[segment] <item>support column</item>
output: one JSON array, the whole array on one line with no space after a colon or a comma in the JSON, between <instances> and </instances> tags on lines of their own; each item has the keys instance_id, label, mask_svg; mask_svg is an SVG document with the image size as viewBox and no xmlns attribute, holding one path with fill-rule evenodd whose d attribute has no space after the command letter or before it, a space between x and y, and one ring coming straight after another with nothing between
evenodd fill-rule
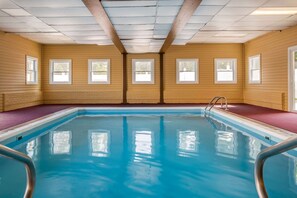
<instances>
[{"instance_id":1,"label":"support column","mask_svg":"<svg viewBox=\"0 0 297 198\"><path fill-rule=\"evenodd\" d=\"M127 104L127 53L122 53L123 57L123 102L121 103L126 104Z\"/></svg>"},{"instance_id":2,"label":"support column","mask_svg":"<svg viewBox=\"0 0 297 198\"><path fill-rule=\"evenodd\" d=\"M163 57L164 53L162 51L160 54L159 52L160 58L160 102L158 103L163 104L164 104L164 77L163 79L164 76L163 62L164 63Z\"/></svg>"}]
</instances>

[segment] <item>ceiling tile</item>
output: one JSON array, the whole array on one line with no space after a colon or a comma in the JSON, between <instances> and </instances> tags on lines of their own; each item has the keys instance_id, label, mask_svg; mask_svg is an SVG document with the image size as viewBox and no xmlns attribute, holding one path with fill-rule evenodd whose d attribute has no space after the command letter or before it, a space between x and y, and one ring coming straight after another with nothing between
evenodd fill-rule
<instances>
[{"instance_id":1,"label":"ceiling tile","mask_svg":"<svg viewBox=\"0 0 297 198\"><path fill-rule=\"evenodd\" d=\"M180 40L187 40L191 39L194 35L178 34L175 38L175 39Z\"/></svg>"},{"instance_id":2,"label":"ceiling tile","mask_svg":"<svg viewBox=\"0 0 297 198\"><path fill-rule=\"evenodd\" d=\"M204 27L200 29L203 30L223 30L227 27L223 26L206 26L208 25L204 26Z\"/></svg>"},{"instance_id":3,"label":"ceiling tile","mask_svg":"<svg viewBox=\"0 0 297 198\"><path fill-rule=\"evenodd\" d=\"M126 7L120 8L116 7L118 8L106 8L105 10L107 13L109 17L138 17L145 16L149 17L152 16L154 17L156 13L156 7Z\"/></svg>"},{"instance_id":4,"label":"ceiling tile","mask_svg":"<svg viewBox=\"0 0 297 198\"><path fill-rule=\"evenodd\" d=\"M124 39L151 39L154 37L151 35L123 35L119 38Z\"/></svg>"},{"instance_id":5,"label":"ceiling tile","mask_svg":"<svg viewBox=\"0 0 297 198\"><path fill-rule=\"evenodd\" d=\"M217 22L234 22L239 20L243 18L245 16L241 16L239 15L240 16L234 15L235 16L225 15L216 15L212 20L212 21Z\"/></svg>"},{"instance_id":6,"label":"ceiling tile","mask_svg":"<svg viewBox=\"0 0 297 198\"><path fill-rule=\"evenodd\" d=\"M138 7L151 6L155 6L157 5L157 1L156 0L154 1L124 1L126 0L120 1L122 0L114 1L103 1L105 0L101 1L104 8L117 7Z\"/></svg>"},{"instance_id":7,"label":"ceiling tile","mask_svg":"<svg viewBox=\"0 0 297 198\"><path fill-rule=\"evenodd\" d=\"M183 4L184 0L159 0L158 3L159 6L181 6Z\"/></svg>"},{"instance_id":8,"label":"ceiling tile","mask_svg":"<svg viewBox=\"0 0 297 198\"><path fill-rule=\"evenodd\" d=\"M297 6L297 1L295 0L269 0L269 1L261 6L266 7L289 7L293 6L293 7Z\"/></svg>"},{"instance_id":9,"label":"ceiling tile","mask_svg":"<svg viewBox=\"0 0 297 198\"><path fill-rule=\"evenodd\" d=\"M104 40L109 39L108 37L103 35L104 36L68 36L74 40Z\"/></svg>"},{"instance_id":10,"label":"ceiling tile","mask_svg":"<svg viewBox=\"0 0 297 198\"><path fill-rule=\"evenodd\" d=\"M12 16L29 16L32 15L23 9L19 8L15 8L13 9L2 9L2 11Z\"/></svg>"},{"instance_id":11,"label":"ceiling tile","mask_svg":"<svg viewBox=\"0 0 297 198\"><path fill-rule=\"evenodd\" d=\"M188 39L175 39L172 44L175 45L185 45L188 41Z\"/></svg>"},{"instance_id":12,"label":"ceiling tile","mask_svg":"<svg viewBox=\"0 0 297 198\"><path fill-rule=\"evenodd\" d=\"M273 22L263 21L241 21L243 20L236 22L231 25L233 26L237 26L242 27L247 26L245 27L252 26L258 26L258 28L261 27L271 24Z\"/></svg>"},{"instance_id":13,"label":"ceiling tile","mask_svg":"<svg viewBox=\"0 0 297 198\"><path fill-rule=\"evenodd\" d=\"M19 7L9 0L0 0L0 9L7 8L19 8Z\"/></svg>"},{"instance_id":14,"label":"ceiling tile","mask_svg":"<svg viewBox=\"0 0 297 198\"><path fill-rule=\"evenodd\" d=\"M154 33L153 38L158 39L163 39L167 38L167 34L159 35L155 34Z\"/></svg>"},{"instance_id":15,"label":"ceiling tile","mask_svg":"<svg viewBox=\"0 0 297 198\"><path fill-rule=\"evenodd\" d=\"M180 9L180 6L160 6L159 8L158 6L157 15L158 16L177 16L178 13Z\"/></svg>"},{"instance_id":16,"label":"ceiling tile","mask_svg":"<svg viewBox=\"0 0 297 198\"><path fill-rule=\"evenodd\" d=\"M98 25L53 25L55 26L51 26L55 29L61 31L87 31L98 30L102 30L102 28Z\"/></svg>"},{"instance_id":17,"label":"ceiling tile","mask_svg":"<svg viewBox=\"0 0 297 198\"><path fill-rule=\"evenodd\" d=\"M218 13L223 7L224 6L199 6L196 10L193 15L214 15Z\"/></svg>"},{"instance_id":18,"label":"ceiling tile","mask_svg":"<svg viewBox=\"0 0 297 198\"><path fill-rule=\"evenodd\" d=\"M227 5L227 7L258 7L262 5L266 2L268 1L266 0L231 0Z\"/></svg>"},{"instance_id":19,"label":"ceiling tile","mask_svg":"<svg viewBox=\"0 0 297 198\"><path fill-rule=\"evenodd\" d=\"M0 17L0 23L8 23L6 22L10 23L14 23L21 22L14 17L9 17L11 16L7 17Z\"/></svg>"},{"instance_id":20,"label":"ceiling tile","mask_svg":"<svg viewBox=\"0 0 297 198\"><path fill-rule=\"evenodd\" d=\"M27 8L26 10L33 15L37 17L61 17L78 16L92 16L92 15L89 10L85 7L76 7L74 8Z\"/></svg>"},{"instance_id":21,"label":"ceiling tile","mask_svg":"<svg viewBox=\"0 0 297 198\"><path fill-rule=\"evenodd\" d=\"M139 25L148 24L154 24L155 22L155 17L123 17L125 18L119 17L113 17L115 18L110 18L112 23L112 24L116 25L118 24L122 25L120 24L141 24Z\"/></svg>"},{"instance_id":22,"label":"ceiling tile","mask_svg":"<svg viewBox=\"0 0 297 198\"><path fill-rule=\"evenodd\" d=\"M157 30L170 30L172 26L172 24L155 24L154 29Z\"/></svg>"},{"instance_id":23,"label":"ceiling tile","mask_svg":"<svg viewBox=\"0 0 297 198\"><path fill-rule=\"evenodd\" d=\"M26 8L35 7L39 8L40 7L54 7L52 8L62 7L66 8L73 7L83 7L85 6L83 2L80 0L43 0L13 0L13 2L14 2L21 7Z\"/></svg>"},{"instance_id":24,"label":"ceiling tile","mask_svg":"<svg viewBox=\"0 0 297 198\"><path fill-rule=\"evenodd\" d=\"M222 9L218 14L219 15L233 15L231 16L236 15L248 15L252 13L253 11L257 9L257 7L247 8L241 7L237 8L239 7L226 7Z\"/></svg>"},{"instance_id":25,"label":"ceiling tile","mask_svg":"<svg viewBox=\"0 0 297 198\"><path fill-rule=\"evenodd\" d=\"M225 5L231 0L203 0L200 5Z\"/></svg>"},{"instance_id":26,"label":"ceiling tile","mask_svg":"<svg viewBox=\"0 0 297 198\"><path fill-rule=\"evenodd\" d=\"M103 31L72 31L66 32L68 31L63 32L62 30L62 33L68 36L102 36L107 34Z\"/></svg>"},{"instance_id":27,"label":"ceiling tile","mask_svg":"<svg viewBox=\"0 0 297 198\"><path fill-rule=\"evenodd\" d=\"M176 17L157 17L156 22L158 24L172 24L174 22L175 18Z\"/></svg>"},{"instance_id":28,"label":"ceiling tile","mask_svg":"<svg viewBox=\"0 0 297 198\"><path fill-rule=\"evenodd\" d=\"M210 21L213 17L214 16L192 16L189 21L188 23L196 23L194 24L199 23L206 23Z\"/></svg>"},{"instance_id":29,"label":"ceiling tile","mask_svg":"<svg viewBox=\"0 0 297 198\"><path fill-rule=\"evenodd\" d=\"M168 34L170 30L154 30L154 35L167 35Z\"/></svg>"},{"instance_id":30,"label":"ceiling tile","mask_svg":"<svg viewBox=\"0 0 297 198\"><path fill-rule=\"evenodd\" d=\"M245 17L240 21L279 21L290 17L290 15L250 15Z\"/></svg>"},{"instance_id":31,"label":"ceiling tile","mask_svg":"<svg viewBox=\"0 0 297 198\"><path fill-rule=\"evenodd\" d=\"M153 35L153 31L152 30L146 31L131 31L133 30L129 31L124 30L126 31L124 31L120 30L122 31L117 31L118 34L121 38L121 35L132 35L130 36L137 35L142 35L147 36L147 35L151 36Z\"/></svg>"},{"instance_id":32,"label":"ceiling tile","mask_svg":"<svg viewBox=\"0 0 297 198\"><path fill-rule=\"evenodd\" d=\"M154 25L152 24L148 25L114 25L115 29L118 30L152 30L154 29Z\"/></svg>"},{"instance_id":33,"label":"ceiling tile","mask_svg":"<svg viewBox=\"0 0 297 198\"><path fill-rule=\"evenodd\" d=\"M41 20L50 25L68 25L87 24L97 24L97 23L94 18L95 17L53 17L49 18L40 18Z\"/></svg>"},{"instance_id":34,"label":"ceiling tile","mask_svg":"<svg viewBox=\"0 0 297 198\"><path fill-rule=\"evenodd\" d=\"M199 23L195 24L193 23L190 23L186 24L187 25L183 28L186 30L197 30L203 27L204 26L206 25L203 23Z\"/></svg>"}]
</instances>

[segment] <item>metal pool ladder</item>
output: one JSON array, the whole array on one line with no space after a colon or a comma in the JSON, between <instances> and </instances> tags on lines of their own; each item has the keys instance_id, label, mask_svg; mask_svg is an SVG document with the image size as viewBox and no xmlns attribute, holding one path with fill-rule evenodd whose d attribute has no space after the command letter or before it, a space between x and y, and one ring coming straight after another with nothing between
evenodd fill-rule
<instances>
[{"instance_id":1,"label":"metal pool ladder","mask_svg":"<svg viewBox=\"0 0 297 198\"><path fill-rule=\"evenodd\" d=\"M205 108L205 111L203 112L211 111L211 110L214 106L215 104L216 106L217 102L221 100L221 108L223 108L223 101L225 104L225 110L228 110L228 105L227 98L225 97L219 96L217 96L213 98L212 99Z\"/></svg>"},{"instance_id":2,"label":"metal pool ladder","mask_svg":"<svg viewBox=\"0 0 297 198\"><path fill-rule=\"evenodd\" d=\"M255 167L254 171L255 183L259 198L268 198L268 195L265 186L263 178L263 169L266 158L267 159L270 157L280 154L295 148L297 147L297 136L294 136L284 141L267 148L259 153L255 162Z\"/></svg>"},{"instance_id":3,"label":"metal pool ladder","mask_svg":"<svg viewBox=\"0 0 297 198\"><path fill-rule=\"evenodd\" d=\"M24 194L24 198L32 198L33 193L35 185L36 177L36 173L34 164L31 158L28 156L22 153L12 149L0 144L0 155L15 160L24 164L26 169L27 178L27 182L26 189Z\"/></svg>"}]
</instances>

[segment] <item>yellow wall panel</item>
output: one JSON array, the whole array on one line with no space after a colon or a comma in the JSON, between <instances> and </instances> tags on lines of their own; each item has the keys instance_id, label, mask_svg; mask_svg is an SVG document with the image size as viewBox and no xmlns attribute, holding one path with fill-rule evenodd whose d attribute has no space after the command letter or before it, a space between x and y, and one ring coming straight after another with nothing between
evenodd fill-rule
<instances>
[{"instance_id":1,"label":"yellow wall panel","mask_svg":"<svg viewBox=\"0 0 297 198\"><path fill-rule=\"evenodd\" d=\"M9 107L5 107L4 100L0 100L1 104L0 105L1 106L0 110L10 110L23 107L32 106L38 104L42 104L42 98L38 98L38 102L33 98L26 98L27 93L39 93L41 89L41 45L35 42L26 39L16 35L2 32L0 32L0 94L8 95L13 93L18 92L18 97L15 98L10 102ZM38 85L26 85L26 55L32 56L38 58L38 69L39 73L38 78ZM24 97L27 100L23 100Z\"/></svg>"},{"instance_id":2,"label":"yellow wall panel","mask_svg":"<svg viewBox=\"0 0 297 198\"><path fill-rule=\"evenodd\" d=\"M166 103L204 103L209 102L210 99L215 96L225 96L231 102L242 102L243 100L242 94L243 80L243 44L189 44L184 46L171 46L165 54L164 57L165 62L164 65L164 99ZM214 58L237 58L237 84L214 84ZM176 59L199 59L199 84L176 84Z\"/></svg>"},{"instance_id":3,"label":"yellow wall panel","mask_svg":"<svg viewBox=\"0 0 297 198\"><path fill-rule=\"evenodd\" d=\"M97 103L122 103L122 56L114 46L81 45L43 45L43 79L44 101L46 104L65 103L63 104L71 103L69 104L90 103L90 104ZM68 85L58 84L49 84L49 71L50 67L49 65L50 59L72 59L72 84ZM88 59L110 59L110 65L111 71L110 84L88 84Z\"/></svg>"},{"instance_id":4,"label":"yellow wall panel","mask_svg":"<svg viewBox=\"0 0 297 198\"><path fill-rule=\"evenodd\" d=\"M283 110L288 110L288 49L289 47L297 45L297 27L293 27L282 31L273 32L253 40L245 43L245 75L244 98L245 103L268 107ZM261 84L249 84L248 67L248 57L251 56L256 55L261 53L262 79ZM258 93L262 93L260 92L273 96L276 92L278 96L283 94L282 98L277 97L278 101L271 97L262 98L256 97Z\"/></svg>"}]
</instances>

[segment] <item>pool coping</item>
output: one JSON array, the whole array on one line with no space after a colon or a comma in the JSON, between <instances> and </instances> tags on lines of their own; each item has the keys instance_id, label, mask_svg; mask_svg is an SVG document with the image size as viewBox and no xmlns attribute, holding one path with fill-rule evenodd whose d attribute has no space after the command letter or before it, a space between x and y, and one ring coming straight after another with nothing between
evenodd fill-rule
<instances>
[{"instance_id":1,"label":"pool coping","mask_svg":"<svg viewBox=\"0 0 297 198\"><path fill-rule=\"evenodd\" d=\"M27 122L5 129L0 131L0 143L8 139L21 134L28 131L55 120L79 111L82 110L198 110L203 111L204 107L191 106L187 107L72 107L55 112ZM259 135L263 136L263 133L268 135L271 140L275 142L279 142L296 135L292 132L271 125L243 116L224 110L217 108L213 108L209 115L213 116L216 114L243 125L243 127L251 129L257 129L253 132L260 134ZM257 132L258 130L261 134Z\"/></svg>"}]
</instances>

